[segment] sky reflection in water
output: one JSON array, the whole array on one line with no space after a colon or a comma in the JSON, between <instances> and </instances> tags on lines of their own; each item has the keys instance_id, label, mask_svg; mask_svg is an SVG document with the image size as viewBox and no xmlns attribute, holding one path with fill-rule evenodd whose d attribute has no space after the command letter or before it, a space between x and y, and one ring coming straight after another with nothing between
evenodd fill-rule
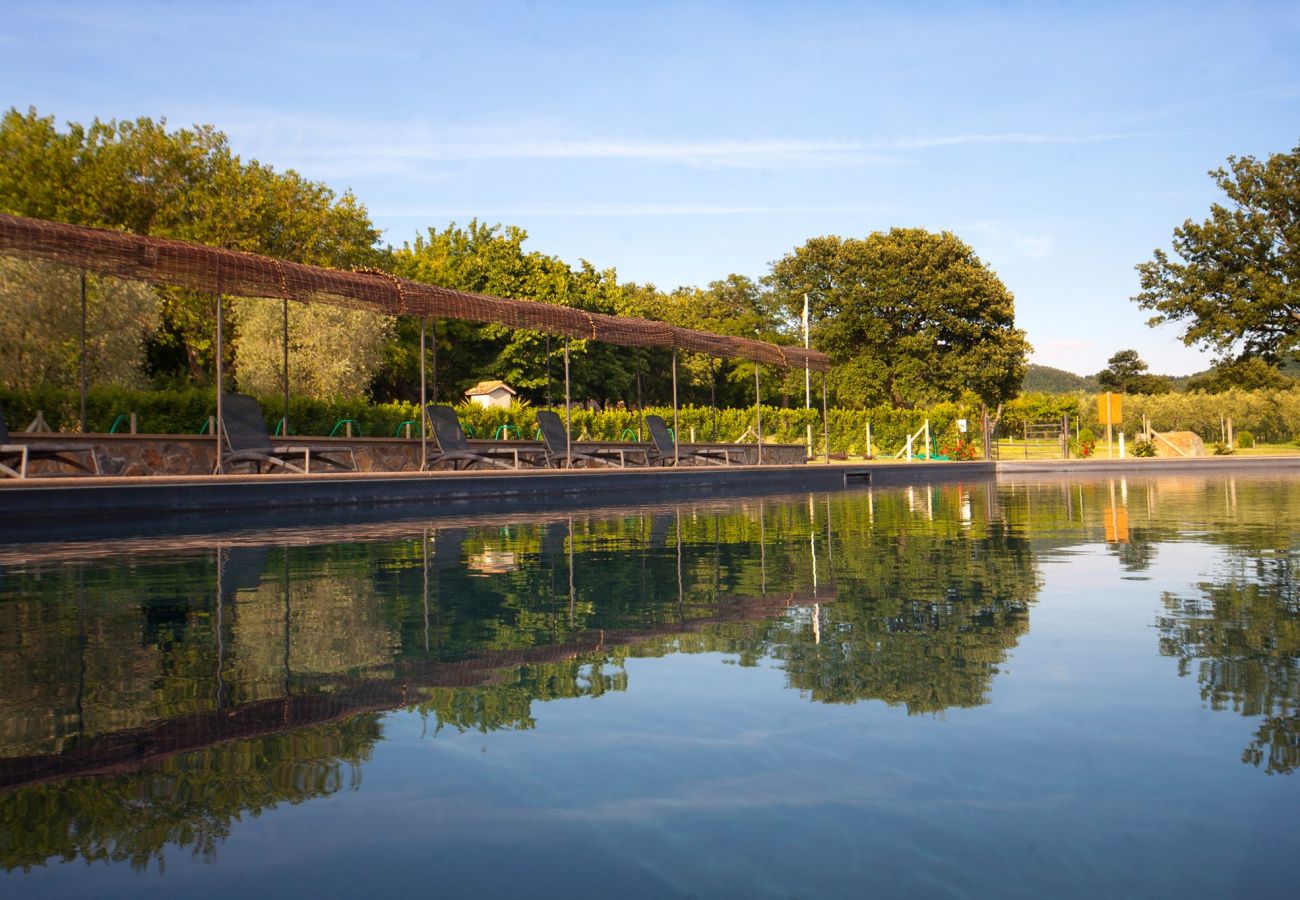
<instances>
[{"instance_id":1,"label":"sky reflection in water","mask_svg":"<svg viewBox=\"0 0 1300 900\"><path fill-rule=\"evenodd\" d=\"M1254 894L1290 885L1298 820L1300 603L1295 580L1300 480L1257 476L937 486L538 515L0 548L0 886L19 895L280 892L341 896L399 889L466 894L1041 896Z\"/></svg>"}]
</instances>

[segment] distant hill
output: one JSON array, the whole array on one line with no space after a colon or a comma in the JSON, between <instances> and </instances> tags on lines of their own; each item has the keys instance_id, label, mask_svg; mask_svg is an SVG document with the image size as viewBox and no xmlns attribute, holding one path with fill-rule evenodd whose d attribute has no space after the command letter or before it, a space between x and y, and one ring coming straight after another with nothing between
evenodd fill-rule
<instances>
[{"instance_id":1,"label":"distant hill","mask_svg":"<svg viewBox=\"0 0 1300 900\"><path fill-rule=\"evenodd\" d=\"M1095 375L1080 376L1065 370L1030 363L1021 387L1023 392L1066 393L1096 393L1102 390ZM1175 391L1185 391L1190 380L1203 373L1195 373L1191 375L1179 376L1165 375L1159 376L1169 380Z\"/></svg>"},{"instance_id":2,"label":"distant hill","mask_svg":"<svg viewBox=\"0 0 1300 900\"><path fill-rule=\"evenodd\" d=\"M1021 387L1024 392L1067 393L1080 392L1091 393L1101 390L1095 376L1082 376L1060 369L1030 363Z\"/></svg>"}]
</instances>

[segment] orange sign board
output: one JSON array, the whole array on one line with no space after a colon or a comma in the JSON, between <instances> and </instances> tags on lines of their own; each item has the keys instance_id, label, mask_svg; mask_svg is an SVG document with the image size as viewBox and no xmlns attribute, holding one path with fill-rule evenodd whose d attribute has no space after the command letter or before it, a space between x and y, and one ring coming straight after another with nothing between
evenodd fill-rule
<instances>
[{"instance_id":1,"label":"orange sign board","mask_svg":"<svg viewBox=\"0 0 1300 900\"><path fill-rule=\"evenodd\" d=\"M1122 423L1122 405L1123 395L1107 392L1098 396L1099 416L1099 422L1103 425L1117 425Z\"/></svg>"},{"instance_id":2,"label":"orange sign board","mask_svg":"<svg viewBox=\"0 0 1300 900\"><path fill-rule=\"evenodd\" d=\"M1112 507L1104 509L1104 529L1106 543L1125 543L1129 542L1128 510L1124 507Z\"/></svg>"}]
</instances>

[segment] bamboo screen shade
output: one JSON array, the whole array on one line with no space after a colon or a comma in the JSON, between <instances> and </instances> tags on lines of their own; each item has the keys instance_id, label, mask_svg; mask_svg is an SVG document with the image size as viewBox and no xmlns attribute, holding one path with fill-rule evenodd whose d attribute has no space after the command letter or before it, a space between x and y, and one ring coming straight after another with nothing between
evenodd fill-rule
<instances>
[{"instance_id":1,"label":"bamboo screen shade","mask_svg":"<svg viewBox=\"0 0 1300 900\"><path fill-rule=\"evenodd\" d=\"M679 349L722 358L740 358L778 366L829 371L829 358L817 351L780 346L755 339L721 335L681 328L655 321L593 313L569 307L453 290L407 280L376 270L346 271L300 264L183 241L157 238L0 214L0 253L64 264L101 275L230 296L285 299L306 303L323 303L395 315L460 319L527 329L626 346Z\"/></svg>"}]
</instances>

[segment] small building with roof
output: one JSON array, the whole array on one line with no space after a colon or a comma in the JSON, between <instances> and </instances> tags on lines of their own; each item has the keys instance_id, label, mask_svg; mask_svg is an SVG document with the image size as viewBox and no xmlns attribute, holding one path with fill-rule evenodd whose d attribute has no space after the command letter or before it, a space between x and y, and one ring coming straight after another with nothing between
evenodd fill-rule
<instances>
[{"instance_id":1,"label":"small building with roof","mask_svg":"<svg viewBox=\"0 0 1300 900\"><path fill-rule=\"evenodd\" d=\"M497 380L479 382L464 393L466 398L471 403L488 408L508 408L517 392L503 381Z\"/></svg>"}]
</instances>

